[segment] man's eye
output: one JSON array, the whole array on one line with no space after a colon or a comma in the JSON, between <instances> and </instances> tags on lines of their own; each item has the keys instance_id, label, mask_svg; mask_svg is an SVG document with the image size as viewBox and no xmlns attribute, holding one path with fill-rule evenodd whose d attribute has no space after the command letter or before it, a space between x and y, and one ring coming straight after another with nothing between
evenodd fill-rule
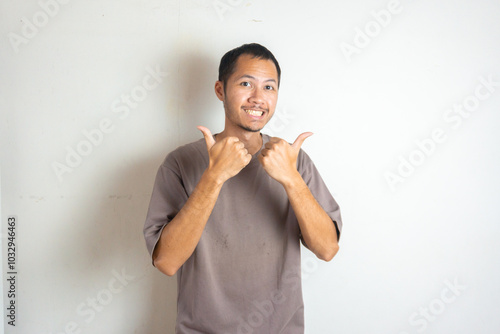
<instances>
[{"instance_id":1,"label":"man's eye","mask_svg":"<svg viewBox=\"0 0 500 334\"><path fill-rule=\"evenodd\" d=\"M248 82L242 82L241 84L242 86L246 86L246 87L250 86L250 83Z\"/></svg>"},{"instance_id":2,"label":"man's eye","mask_svg":"<svg viewBox=\"0 0 500 334\"><path fill-rule=\"evenodd\" d=\"M268 85L264 87L268 90L274 90L274 87L270 85Z\"/></svg>"}]
</instances>

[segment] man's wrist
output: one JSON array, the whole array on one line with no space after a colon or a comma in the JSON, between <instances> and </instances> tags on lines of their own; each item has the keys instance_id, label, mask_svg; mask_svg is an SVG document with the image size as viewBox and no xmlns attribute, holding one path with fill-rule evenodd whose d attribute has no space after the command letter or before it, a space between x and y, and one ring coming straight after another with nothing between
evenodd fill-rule
<instances>
[{"instance_id":1,"label":"man's wrist","mask_svg":"<svg viewBox=\"0 0 500 334\"><path fill-rule=\"evenodd\" d=\"M221 188L225 181L222 177L208 168L206 169L204 173L203 173L201 178L210 186L210 188Z\"/></svg>"},{"instance_id":2,"label":"man's wrist","mask_svg":"<svg viewBox=\"0 0 500 334\"><path fill-rule=\"evenodd\" d=\"M285 189L287 193L293 192L296 191L300 191L304 186L307 187L300 174L296 169L288 178L284 179L281 183Z\"/></svg>"}]
</instances>

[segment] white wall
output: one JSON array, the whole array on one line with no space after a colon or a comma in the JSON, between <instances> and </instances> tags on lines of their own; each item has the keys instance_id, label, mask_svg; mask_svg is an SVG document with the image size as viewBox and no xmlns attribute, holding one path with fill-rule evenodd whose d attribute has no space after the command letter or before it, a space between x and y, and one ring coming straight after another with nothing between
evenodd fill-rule
<instances>
[{"instance_id":1,"label":"white wall","mask_svg":"<svg viewBox=\"0 0 500 334\"><path fill-rule=\"evenodd\" d=\"M345 225L339 254L329 263L322 263L304 250L304 289L307 334L338 333L496 333L500 330L499 309L500 254L499 175L500 158L498 126L500 119L500 2L492 0L306 1L198 0L155 1L67 1L48 6L45 23L41 5L55 0L27 1L3 0L0 5L1 25L1 216L4 232L8 215L18 216L17 333L174 333L177 282L152 268L141 233L156 171L166 154L177 146L202 136L194 126L201 124L219 132L223 125L223 109L213 92L219 58L229 49L254 40L272 49L283 68L278 114L266 131L291 141L302 131L316 132L303 146L313 159L340 205ZM69 160L71 171L58 176L53 167L55 162L66 165L67 151L79 149L88 155ZM147 90L141 88L144 78L157 68L169 75L158 76L159 86ZM119 99L132 93L142 100L129 109ZM452 107L464 104L473 111L460 117ZM84 131L93 132L95 144L86 147ZM384 27L375 21L374 15L390 8L390 16L379 14ZM426 143L428 154L422 153L416 141ZM94 130L100 126L108 132L99 137ZM492 80L496 83L488 89L481 80ZM410 160L415 166L402 166L401 159ZM6 260L4 233L2 262ZM123 271L122 283L114 277ZM366 29L372 37L360 36ZM394 183L386 181L390 172Z\"/></svg>"}]
</instances>

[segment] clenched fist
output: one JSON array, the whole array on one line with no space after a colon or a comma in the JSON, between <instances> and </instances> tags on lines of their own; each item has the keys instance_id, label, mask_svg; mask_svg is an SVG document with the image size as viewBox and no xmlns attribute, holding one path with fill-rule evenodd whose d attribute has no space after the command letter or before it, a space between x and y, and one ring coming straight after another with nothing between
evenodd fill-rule
<instances>
[{"instance_id":1,"label":"clenched fist","mask_svg":"<svg viewBox=\"0 0 500 334\"><path fill-rule=\"evenodd\" d=\"M217 142L215 141L211 132L208 128L201 126L196 127L203 133L206 143L209 156L209 166L207 170L218 181L222 183L236 175L250 162L252 157L248 152L243 143L236 137L227 137Z\"/></svg>"},{"instance_id":2,"label":"clenched fist","mask_svg":"<svg viewBox=\"0 0 500 334\"><path fill-rule=\"evenodd\" d=\"M258 157L259 160L266 172L277 181L284 185L295 177L297 176L297 159L301 146L306 138L314 134L310 132L306 132L299 135L292 145L280 138L272 137L262 150Z\"/></svg>"}]
</instances>

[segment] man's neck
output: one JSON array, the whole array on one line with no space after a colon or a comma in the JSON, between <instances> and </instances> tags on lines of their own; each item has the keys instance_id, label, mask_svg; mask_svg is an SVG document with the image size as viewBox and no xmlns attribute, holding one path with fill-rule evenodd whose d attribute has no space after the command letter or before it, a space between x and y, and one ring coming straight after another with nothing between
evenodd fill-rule
<instances>
[{"instance_id":1,"label":"man's neck","mask_svg":"<svg viewBox=\"0 0 500 334\"><path fill-rule=\"evenodd\" d=\"M237 137L240 141L244 143L245 147L248 151L249 154L253 155L259 151L262 147L263 141L260 131L256 132L247 131L242 129L239 131L231 131L226 128L220 133L216 135L216 141L219 141L227 137Z\"/></svg>"}]
</instances>

